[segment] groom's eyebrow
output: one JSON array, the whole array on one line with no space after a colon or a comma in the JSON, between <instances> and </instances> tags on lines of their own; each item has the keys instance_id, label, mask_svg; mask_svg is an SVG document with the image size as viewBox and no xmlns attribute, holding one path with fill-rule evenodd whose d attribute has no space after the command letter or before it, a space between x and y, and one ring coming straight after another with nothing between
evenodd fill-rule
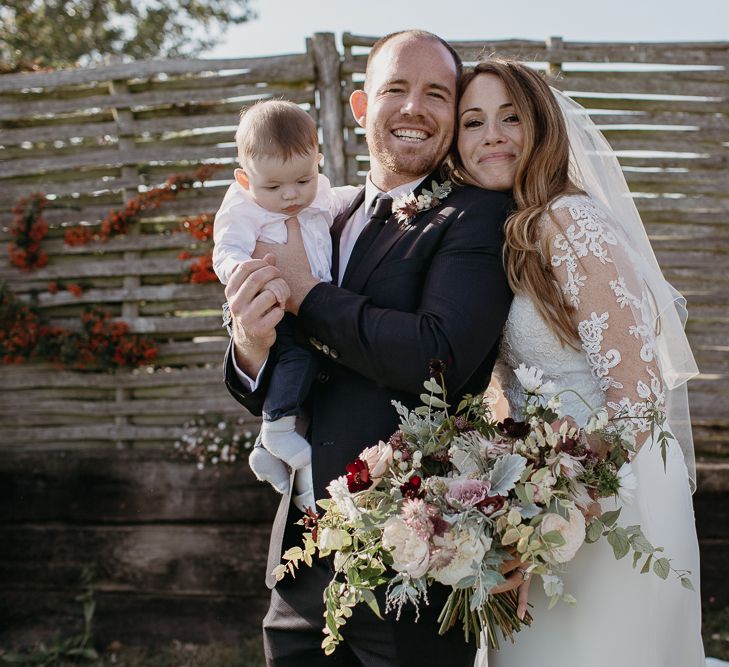
<instances>
[{"instance_id":1,"label":"groom's eyebrow","mask_svg":"<svg viewBox=\"0 0 729 667\"><path fill-rule=\"evenodd\" d=\"M480 112L484 110L480 107L473 107L465 109L460 115L461 116L468 112L473 111ZM510 101L499 106L498 110L509 108L515 106Z\"/></svg>"},{"instance_id":2,"label":"groom's eyebrow","mask_svg":"<svg viewBox=\"0 0 729 667\"><path fill-rule=\"evenodd\" d=\"M429 90L437 90L452 95L454 91L446 85L435 82L431 82L426 85ZM405 86L410 85L411 82L406 79L399 78L401 79L391 79L384 82L381 87L383 89L393 85L398 85Z\"/></svg>"}]
</instances>

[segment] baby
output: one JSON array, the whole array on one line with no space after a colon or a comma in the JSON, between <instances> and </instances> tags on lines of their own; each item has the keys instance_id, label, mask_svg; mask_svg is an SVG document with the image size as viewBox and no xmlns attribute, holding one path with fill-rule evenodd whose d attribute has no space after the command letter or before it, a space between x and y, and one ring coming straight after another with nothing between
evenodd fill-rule
<instances>
[{"instance_id":1,"label":"baby","mask_svg":"<svg viewBox=\"0 0 729 667\"><path fill-rule=\"evenodd\" d=\"M215 217L213 266L221 282L226 285L238 265L251 258L256 242L285 243L287 239L286 219L298 218L307 255L313 275L326 282L330 281L332 243L329 230L335 217L351 200L356 189L349 186L332 189L327 178L317 172L322 156L318 150L317 127L308 113L294 103L272 100L259 102L241 112L241 119L236 133L239 167L234 171L235 181L229 188ZM297 418L305 418L302 405L316 372L313 355L294 344L286 318L277 329L276 358L263 408L263 419L259 441L249 457L250 467L259 480L269 482L280 494L289 491L289 468L296 471L293 502L301 510L314 506L311 478L311 450L309 444L296 430ZM281 306L285 306L284 290L281 279L268 284Z\"/></svg>"}]
</instances>

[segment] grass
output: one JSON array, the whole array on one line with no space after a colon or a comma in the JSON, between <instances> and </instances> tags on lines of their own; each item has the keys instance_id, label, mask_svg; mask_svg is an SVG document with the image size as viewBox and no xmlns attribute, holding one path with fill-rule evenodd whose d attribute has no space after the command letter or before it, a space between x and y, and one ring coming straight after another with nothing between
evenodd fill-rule
<instances>
[{"instance_id":1,"label":"grass","mask_svg":"<svg viewBox=\"0 0 729 667\"><path fill-rule=\"evenodd\" d=\"M265 667L260 635L244 639L238 646L228 646L219 644L207 645L186 644L176 641L165 647L155 649L126 647L114 643L105 650L96 661L83 660L78 662L66 661L53 663L53 667L75 667L84 665L88 667ZM703 612L703 637L707 656L729 661L729 607L718 609L707 606Z\"/></svg>"},{"instance_id":2,"label":"grass","mask_svg":"<svg viewBox=\"0 0 729 667\"><path fill-rule=\"evenodd\" d=\"M718 609L707 606L703 608L703 625L702 632L704 640L704 644L707 657L714 657L729 661L729 607Z\"/></svg>"}]
</instances>

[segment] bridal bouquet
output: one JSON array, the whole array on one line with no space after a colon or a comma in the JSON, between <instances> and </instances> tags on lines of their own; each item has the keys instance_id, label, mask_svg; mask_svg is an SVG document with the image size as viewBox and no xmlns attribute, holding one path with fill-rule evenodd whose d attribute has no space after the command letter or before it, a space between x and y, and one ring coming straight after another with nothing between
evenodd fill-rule
<instances>
[{"instance_id":1,"label":"bridal bouquet","mask_svg":"<svg viewBox=\"0 0 729 667\"><path fill-rule=\"evenodd\" d=\"M490 594L490 590L505 579L501 566L518 559L527 576L540 575L551 606L561 600L574 604L574 598L564 591L561 574L583 544L606 538L618 559L633 552L633 568L643 559L641 573L651 570L664 580L672 570L687 588L691 588L688 572L673 570L661 547L653 547L638 526L618 526L619 510L601 513L596 500L617 495L626 502L637 485L628 459L636 446L628 415L609 417L604 409L593 410L588 423L581 429L570 416L561 414L559 394L547 399L554 387L542 381L542 370L521 366L515 372L524 390L523 421L495 421L483 396L466 396L451 414L442 383L433 378L424 382L423 405L412 411L395 402L401 420L400 429L386 441L367 448L328 487L329 498L317 502L323 512L309 511L302 521L306 529L303 546L289 549L274 572L278 580L317 557L333 556L333 577L325 592L325 623L322 649L330 655L342 639L341 632L355 605L364 602L380 617L381 611L374 590L385 586L385 611L399 615L405 604L428 604L428 586L436 581L452 589L439 617L441 634L460 621L467 641L472 633L477 644L484 630L490 646L498 648L497 628L508 639L532 618L517 616L517 593ZM640 417L650 421L662 450L671 435L661 428L661 411L650 409ZM590 443L607 445L609 454L600 457Z\"/></svg>"}]
</instances>

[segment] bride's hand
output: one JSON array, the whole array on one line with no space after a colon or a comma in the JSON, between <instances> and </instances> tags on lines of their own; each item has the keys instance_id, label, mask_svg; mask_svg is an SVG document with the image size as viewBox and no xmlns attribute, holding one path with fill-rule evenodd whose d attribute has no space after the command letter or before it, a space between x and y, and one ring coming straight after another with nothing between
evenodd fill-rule
<instances>
[{"instance_id":1,"label":"bride's hand","mask_svg":"<svg viewBox=\"0 0 729 667\"><path fill-rule=\"evenodd\" d=\"M528 593L531 580L530 574L526 572L524 563L517 558L504 562L501 569L502 574L506 575L506 580L502 583L490 589L490 594L497 594L517 589L518 597L517 614L520 619L523 619L527 611L528 603Z\"/></svg>"}]
</instances>

